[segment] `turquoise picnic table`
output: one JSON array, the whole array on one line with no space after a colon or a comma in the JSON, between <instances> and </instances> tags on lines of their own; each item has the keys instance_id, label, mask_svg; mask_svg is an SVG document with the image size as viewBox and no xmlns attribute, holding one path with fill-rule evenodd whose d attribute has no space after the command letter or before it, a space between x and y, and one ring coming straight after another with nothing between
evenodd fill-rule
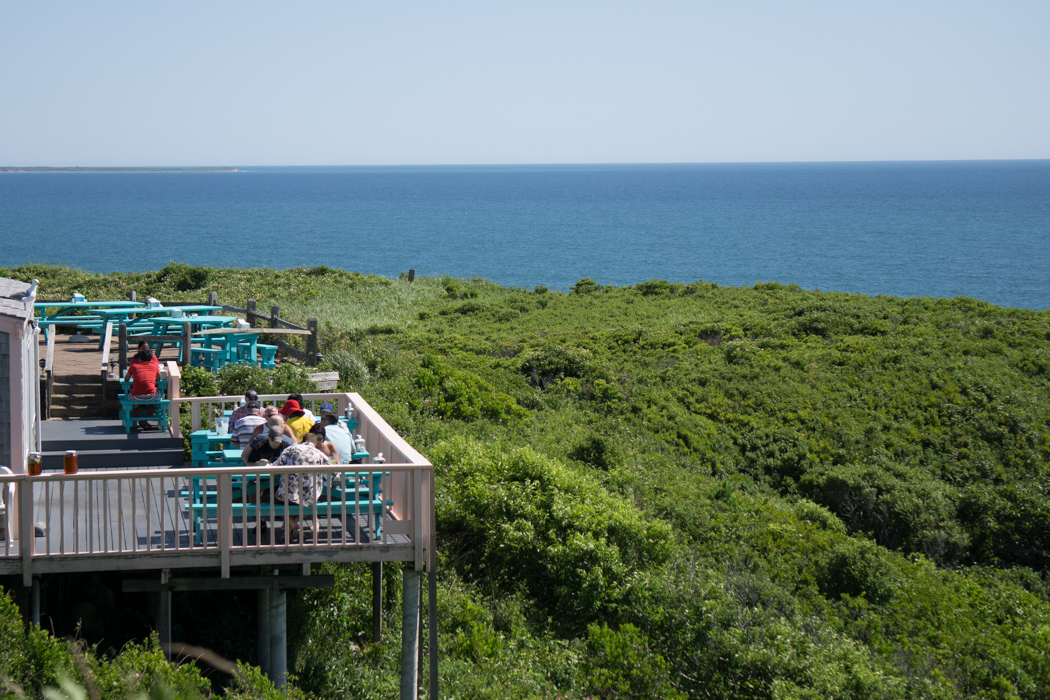
<instances>
[{"instance_id":1,"label":"turquoise picnic table","mask_svg":"<svg viewBox=\"0 0 1050 700\"><path fill-rule=\"evenodd\" d=\"M154 317L178 317L177 314L185 314L189 312L195 314L207 311L217 311L222 310L222 306L210 305L186 305L184 306L163 306L124 308L100 309L94 313L110 321L127 324L132 321L142 321L142 325L148 325L148 319Z\"/></svg>"},{"instance_id":2,"label":"turquoise picnic table","mask_svg":"<svg viewBox=\"0 0 1050 700\"><path fill-rule=\"evenodd\" d=\"M225 450L233 450L232 436L227 433L221 435L211 430L198 430L191 433L190 437L191 447L191 462L194 467L200 467L218 461L222 461L225 457Z\"/></svg>"},{"instance_id":3,"label":"turquoise picnic table","mask_svg":"<svg viewBox=\"0 0 1050 700\"><path fill-rule=\"evenodd\" d=\"M233 326L238 321L237 317L227 316L195 315L187 316L157 316L149 319L155 335L171 335L173 328L177 330L177 334L181 334L186 326L190 326L191 330L196 329L195 331Z\"/></svg>"},{"instance_id":4,"label":"turquoise picnic table","mask_svg":"<svg viewBox=\"0 0 1050 700\"><path fill-rule=\"evenodd\" d=\"M120 308L140 308L145 306L145 302L119 300L97 301L78 300L67 302L34 302L34 310L39 310L40 314L36 319L38 326L44 328L45 338L49 338L52 326L63 325L85 327L89 330L103 329L105 325L104 311ZM60 309L57 313L48 314L48 309ZM89 311L89 314L74 314L78 311Z\"/></svg>"},{"instance_id":5,"label":"turquoise picnic table","mask_svg":"<svg viewBox=\"0 0 1050 700\"><path fill-rule=\"evenodd\" d=\"M279 328L207 328L200 331L193 337L203 345L194 349L201 366L217 370L226 364L235 363L243 363L273 369L276 365L276 345L263 344L258 342L259 335L309 335L310 331L297 329Z\"/></svg>"},{"instance_id":6,"label":"turquoise picnic table","mask_svg":"<svg viewBox=\"0 0 1050 700\"><path fill-rule=\"evenodd\" d=\"M382 480L391 474L387 471L336 471L323 473L321 494L312 506L302 506L284 499L276 499L272 474L260 473L233 476L230 508L235 522L257 521L258 526L274 526L276 520L286 521L290 516L324 520L330 528L333 520L344 521L342 527L346 528L346 520L356 521L360 515L371 520L364 527L371 527L376 538L382 537L381 522L383 510L394 503L383 497ZM194 542L202 544L207 520L218 516L218 495L213 478L203 474L188 481L187 488L180 490L180 496L186 500L183 507L190 519ZM257 503L255 495L269 491L269 498Z\"/></svg>"},{"instance_id":7,"label":"turquoise picnic table","mask_svg":"<svg viewBox=\"0 0 1050 700\"><path fill-rule=\"evenodd\" d=\"M100 340L100 349L104 339L105 325L112 324L123 324L133 331L143 331L151 327L151 321L155 318L178 318L177 314L181 315L187 312L216 311L221 310L222 306L210 305L154 306L147 307L102 309L95 312L105 322L101 331L103 336Z\"/></svg>"}]
</instances>

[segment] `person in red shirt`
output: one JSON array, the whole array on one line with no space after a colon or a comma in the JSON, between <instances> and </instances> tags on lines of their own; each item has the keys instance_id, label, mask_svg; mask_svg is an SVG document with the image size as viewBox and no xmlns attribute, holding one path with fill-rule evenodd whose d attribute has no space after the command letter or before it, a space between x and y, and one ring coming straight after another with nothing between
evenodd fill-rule
<instances>
[{"instance_id":1,"label":"person in red shirt","mask_svg":"<svg viewBox=\"0 0 1050 700\"><path fill-rule=\"evenodd\" d=\"M130 395L130 401L154 401L162 398L161 392L156 388L156 381L159 371L159 361L145 341L140 341L136 355L130 361L127 374L132 380ZM140 430L150 427L146 421L140 419L139 424ZM143 407L138 410L148 410L155 411L155 407ZM145 416L152 416L154 413L149 413Z\"/></svg>"}]
</instances>

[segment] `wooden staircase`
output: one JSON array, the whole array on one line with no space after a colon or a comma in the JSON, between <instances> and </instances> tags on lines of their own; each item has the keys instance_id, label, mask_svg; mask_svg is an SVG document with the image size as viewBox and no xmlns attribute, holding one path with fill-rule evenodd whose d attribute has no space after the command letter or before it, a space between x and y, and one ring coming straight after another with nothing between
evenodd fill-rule
<instances>
[{"instance_id":1,"label":"wooden staircase","mask_svg":"<svg viewBox=\"0 0 1050 700\"><path fill-rule=\"evenodd\" d=\"M50 414L50 419L82 419L103 417L103 391L98 374L73 374L57 375L53 379Z\"/></svg>"}]
</instances>

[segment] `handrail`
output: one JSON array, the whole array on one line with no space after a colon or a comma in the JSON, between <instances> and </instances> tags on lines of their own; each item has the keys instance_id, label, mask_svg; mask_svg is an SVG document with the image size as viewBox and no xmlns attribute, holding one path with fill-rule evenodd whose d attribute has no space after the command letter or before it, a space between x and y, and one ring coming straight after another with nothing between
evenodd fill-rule
<instances>
[{"instance_id":1,"label":"handrail","mask_svg":"<svg viewBox=\"0 0 1050 700\"><path fill-rule=\"evenodd\" d=\"M221 396L195 397L180 397L172 400L180 404L191 404L191 425L193 431L213 428L213 411L202 411L202 406L213 404L218 404L222 411L228 406L237 406L243 398L243 396ZM347 407L353 405L356 410L360 410L359 405L367 406L367 402L356 394L342 392L302 393L304 401L312 401L313 405L308 407L314 413L318 413L320 403L327 402L332 403L339 414L343 413ZM279 394L259 394L259 401L264 404L271 403L278 405L287 399L288 393ZM202 422L202 416L208 416L207 424ZM354 402L351 397L357 397L358 401Z\"/></svg>"},{"instance_id":2,"label":"handrail","mask_svg":"<svg viewBox=\"0 0 1050 700\"><path fill-rule=\"evenodd\" d=\"M105 380L105 376L108 372L110 352L111 352L112 329L113 325L110 321L105 324L104 337L101 344L102 349L101 370L103 376L103 380Z\"/></svg>"},{"instance_id":3,"label":"handrail","mask_svg":"<svg viewBox=\"0 0 1050 700\"><path fill-rule=\"evenodd\" d=\"M48 334L45 361L45 371L49 372L53 372L55 340L56 334L52 333Z\"/></svg>"},{"instance_id":4,"label":"handrail","mask_svg":"<svg viewBox=\"0 0 1050 700\"><path fill-rule=\"evenodd\" d=\"M56 337L57 333L46 333L47 341L44 365L44 391L41 397L41 411L43 414L43 418L50 419L54 380L54 353ZM39 423L37 429L39 434Z\"/></svg>"},{"instance_id":5,"label":"handrail","mask_svg":"<svg viewBox=\"0 0 1050 700\"><path fill-rule=\"evenodd\" d=\"M181 388L180 384L181 380L181 371L177 362L169 360L166 363L168 378L168 397L171 402L168 407L169 415L169 430L172 437L177 438L181 438L180 411L179 403Z\"/></svg>"}]
</instances>

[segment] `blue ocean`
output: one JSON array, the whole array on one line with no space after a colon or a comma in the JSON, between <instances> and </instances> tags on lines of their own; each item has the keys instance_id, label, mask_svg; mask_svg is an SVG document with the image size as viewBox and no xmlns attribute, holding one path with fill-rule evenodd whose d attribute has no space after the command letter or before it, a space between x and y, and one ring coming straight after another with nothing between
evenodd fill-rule
<instances>
[{"instance_id":1,"label":"blue ocean","mask_svg":"<svg viewBox=\"0 0 1050 700\"><path fill-rule=\"evenodd\" d=\"M814 289L907 296L972 297L1004 306L1050 309L1050 161L873 163L271 168L244 167L235 172L0 173L0 266L54 262L96 272L154 270L174 261L213 266L281 268L324 265L393 277L410 269L427 276L481 277L508 286L566 289L585 276L604 284L629 285L652 279L737 285L776 281Z\"/></svg>"}]
</instances>

